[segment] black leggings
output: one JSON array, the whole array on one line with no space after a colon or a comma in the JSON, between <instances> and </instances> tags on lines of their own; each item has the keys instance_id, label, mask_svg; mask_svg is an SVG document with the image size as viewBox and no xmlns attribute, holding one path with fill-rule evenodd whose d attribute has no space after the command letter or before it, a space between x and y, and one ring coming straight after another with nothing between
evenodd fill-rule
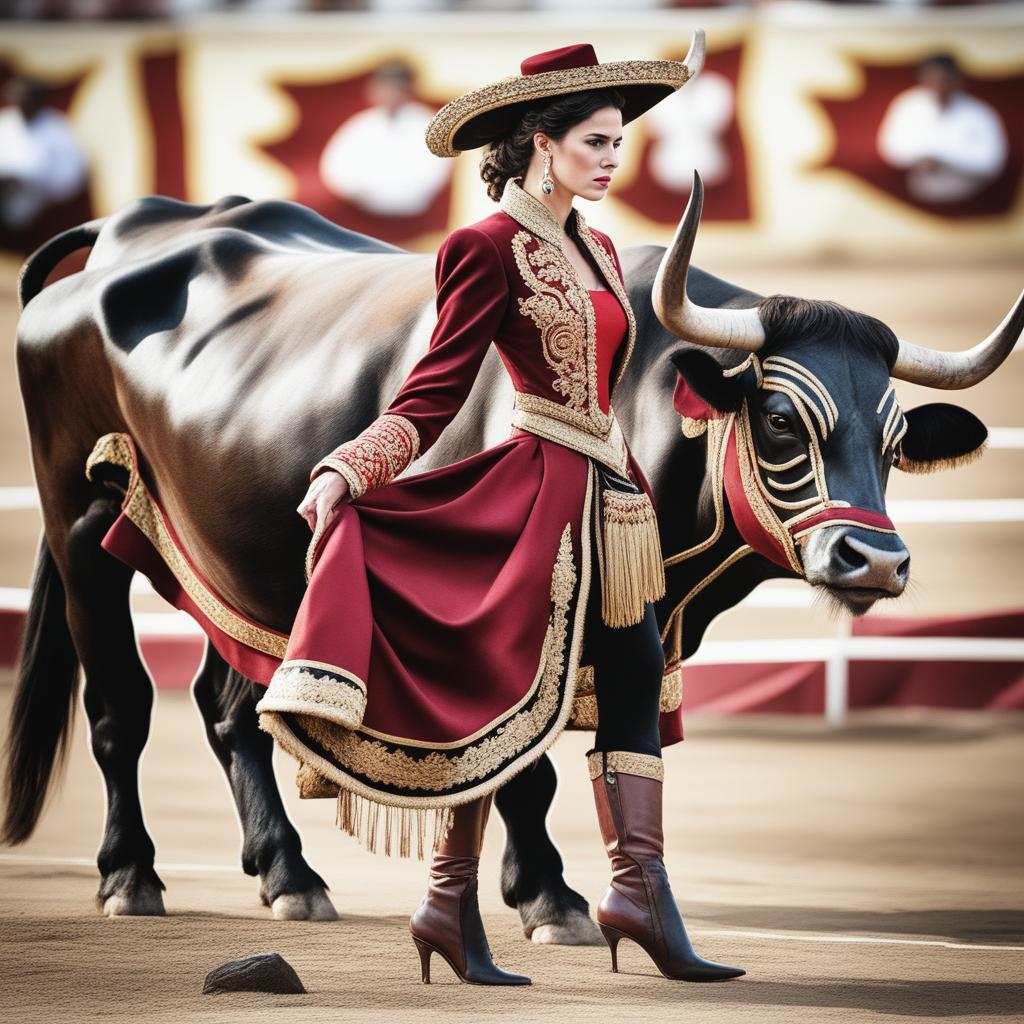
<instances>
[{"instance_id":1,"label":"black leggings","mask_svg":"<svg viewBox=\"0 0 1024 1024\"><path fill-rule=\"evenodd\" d=\"M594 749L601 751L619 750L661 756L659 725L660 694L665 661L653 604L646 604L644 617L638 624L619 628L607 626L601 616L601 585L596 553L592 545L590 596L586 615L583 649L579 665L593 665L598 718Z\"/></svg>"}]
</instances>

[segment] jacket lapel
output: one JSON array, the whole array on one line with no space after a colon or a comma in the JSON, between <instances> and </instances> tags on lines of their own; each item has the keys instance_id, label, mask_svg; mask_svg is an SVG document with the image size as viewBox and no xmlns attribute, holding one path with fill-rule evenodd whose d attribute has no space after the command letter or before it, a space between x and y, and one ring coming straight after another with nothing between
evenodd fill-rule
<instances>
[{"instance_id":1,"label":"jacket lapel","mask_svg":"<svg viewBox=\"0 0 1024 1024\"><path fill-rule=\"evenodd\" d=\"M542 256L556 266L562 287L560 291L565 306L575 312L575 327L585 349L578 361L581 371L585 368L586 379L563 380L561 374L555 388L568 396L570 406L575 404L580 414L585 394L586 416L601 433L606 433L611 424L613 409L606 416L598 406L596 370L596 317L590 295L573 264L562 247L563 229L546 206L520 186L517 179L510 177L504 188L500 208L533 235L546 242ZM610 396L623 374L635 341L635 320L627 296L612 259L603 246L591 233L580 211L574 207L569 217L576 217L577 236L609 289L616 295L626 315L628 328L625 351L620 354L618 370L609 390ZM524 282L534 293L534 299L519 300L523 312L533 317L544 338L553 323L549 299L552 282L546 274L542 279L533 272L539 257L526 252L518 235L513 241L513 250Z\"/></svg>"}]
</instances>

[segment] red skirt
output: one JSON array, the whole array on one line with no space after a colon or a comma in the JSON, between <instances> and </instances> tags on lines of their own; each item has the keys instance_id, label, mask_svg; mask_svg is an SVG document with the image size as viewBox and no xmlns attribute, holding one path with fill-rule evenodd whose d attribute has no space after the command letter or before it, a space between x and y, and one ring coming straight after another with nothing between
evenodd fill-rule
<instances>
[{"instance_id":1,"label":"red skirt","mask_svg":"<svg viewBox=\"0 0 1024 1024\"><path fill-rule=\"evenodd\" d=\"M338 796L339 825L375 847L379 831L387 848L394 833L400 853L408 853L414 833L422 856L425 811L444 810L491 792L539 757L573 718L582 728L596 725L592 684L579 664L590 587L598 580L592 541L600 522L596 465L588 455L517 428L510 439L450 466L402 478L344 504L313 550L309 585L288 638L251 622L233 623L194 591L203 574L180 549L171 526L134 471L121 516L104 539L106 549L149 575L159 593L195 616L229 663L261 682L277 666L258 708L261 727L300 762L299 787L303 796ZM678 680L665 678L661 732L666 743L681 739ZM629 469L648 495L650 487L630 455Z\"/></svg>"}]
</instances>

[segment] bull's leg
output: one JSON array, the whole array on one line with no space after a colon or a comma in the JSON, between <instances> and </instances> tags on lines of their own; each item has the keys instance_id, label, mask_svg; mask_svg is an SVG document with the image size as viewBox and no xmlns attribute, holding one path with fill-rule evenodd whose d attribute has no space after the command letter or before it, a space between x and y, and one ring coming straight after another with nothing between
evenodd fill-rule
<instances>
[{"instance_id":1,"label":"bull's leg","mask_svg":"<svg viewBox=\"0 0 1024 1024\"><path fill-rule=\"evenodd\" d=\"M564 881L562 860L547 831L546 819L557 785L557 777L552 763L546 753L530 767L519 773L497 791L496 805L505 823L507 836L502 865L502 894L506 904L519 910L526 936L539 943L578 945L601 945L605 941L589 916L587 901Z\"/></svg>"},{"instance_id":2,"label":"bull's leg","mask_svg":"<svg viewBox=\"0 0 1024 1024\"><path fill-rule=\"evenodd\" d=\"M260 896L276 919L301 920L335 920L337 915L322 878L310 868L302 854L301 838L287 816L272 769L273 739L258 728L255 706L259 698L255 684L230 668L209 643L205 659L193 686L193 695L202 714L209 742L228 778L243 832L242 867L247 874L261 877Z\"/></svg>"},{"instance_id":3,"label":"bull's leg","mask_svg":"<svg viewBox=\"0 0 1024 1024\"><path fill-rule=\"evenodd\" d=\"M99 498L91 503L86 514L73 523L67 539L66 585L68 625L85 674L84 702L90 726L92 752L104 777L107 799L106 825L97 860L102 879L96 899L106 916L164 914L162 883L154 869L155 848L144 824L138 781L138 763L148 737L153 698L152 683L138 655L130 613L129 586L134 571L102 550L99 542L118 514L119 504L115 499Z\"/></svg>"}]
</instances>

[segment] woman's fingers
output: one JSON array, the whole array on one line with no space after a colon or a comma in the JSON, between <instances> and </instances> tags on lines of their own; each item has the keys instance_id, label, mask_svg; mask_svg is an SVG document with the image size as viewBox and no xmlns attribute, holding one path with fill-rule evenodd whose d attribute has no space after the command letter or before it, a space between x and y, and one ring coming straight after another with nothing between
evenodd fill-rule
<instances>
[{"instance_id":1,"label":"woman's fingers","mask_svg":"<svg viewBox=\"0 0 1024 1024\"><path fill-rule=\"evenodd\" d=\"M298 514L304 518L311 531L315 531L318 516L317 509L317 492L321 489L318 485L315 479L297 509Z\"/></svg>"},{"instance_id":2,"label":"woman's fingers","mask_svg":"<svg viewBox=\"0 0 1024 1024\"><path fill-rule=\"evenodd\" d=\"M312 483L296 511L304 518L312 531L316 532L318 524L325 529L337 514L337 509L348 494L347 482L338 473L330 472L317 477Z\"/></svg>"},{"instance_id":3,"label":"woman's fingers","mask_svg":"<svg viewBox=\"0 0 1024 1024\"><path fill-rule=\"evenodd\" d=\"M316 521L321 524L325 529L330 522L337 513L333 509L334 501L333 497L328 488L324 488L317 496L316 505Z\"/></svg>"}]
</instances>

